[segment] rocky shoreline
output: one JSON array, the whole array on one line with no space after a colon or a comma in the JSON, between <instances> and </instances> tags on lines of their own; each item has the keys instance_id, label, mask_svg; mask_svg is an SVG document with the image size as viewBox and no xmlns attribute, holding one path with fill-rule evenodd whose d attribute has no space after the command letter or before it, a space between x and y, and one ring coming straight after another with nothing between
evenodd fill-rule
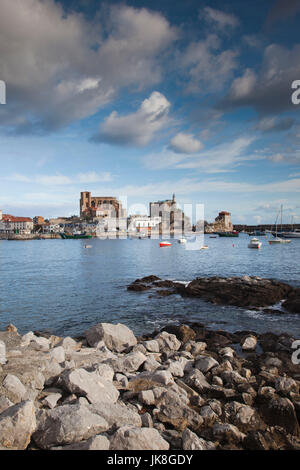
<instances>
[{"instance_id":1,"label":"rocky shoreline","mask_svg":"<svg viewBox=\"0 0 300 470\"><path fill-rule=\"evenodd\" d=\"M270 333L212 331L197 323L169 326L138 339L126 325L101 323L89 329L81 338L60 337L31 331L21 337L12 324L0 334L0 450L11 450L203 450L236 449L247 450L300 449L299 421L300 417L300 366L292 361L296 339L286 334L278 335Z\"/></svg>"},{"instance_id":2,"label":"rocky shoreline","mask_svg":"<svg viewBox=\"0 0 300 470\"><path fill-rule=\"evenodd\" d=\"M128 286L128 291L141 292L149 291L159 296L170 296L176 294L186 297L202 298L204 300L219 305L231 305L246 308L264 308L272 306L278 303L282 303L284 310L290 313L300 313L300 288L293 287L286 283L273 279L266 279L256 276L228 277L209 277L197 278L186 284L168 280L163 280L155 275L151 275L146 277L136 280ZM272 313L268 308L266 313Z\"/></svg>"}]
</instances>

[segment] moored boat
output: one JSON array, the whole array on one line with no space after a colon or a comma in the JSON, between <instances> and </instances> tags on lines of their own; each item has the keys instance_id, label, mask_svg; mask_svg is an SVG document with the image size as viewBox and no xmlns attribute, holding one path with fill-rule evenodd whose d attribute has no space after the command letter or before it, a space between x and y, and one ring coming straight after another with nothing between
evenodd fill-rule
<instances>
[{"instance_id":1,"label":"moored boat","mask_svg":"<svg viewBox=\"0 0 300 470\"><path fill-rule=\"evenodd\" d=\"M256 238L252 238L249 244L248 245L249 249L250 248L258 249L261 248L262 244L262 242Z\"/></svg>"},{"instance_id":2,"label":"moored boat","mask_svg":"<svg viewBox=\"0 0 300 470\"><path fill-rule=\"evenodd\" d=\"M88 235L85 233L76 233L72 234L62 233L60 234L63 239L91 239L92 237L92 235Z\"/></svg>"},{"instance_id":3,"label":"moored boat","mask_svg":"<svg viewBox=\"0 0 300 470\"><path fill-rule=\"evenodd\" d=\"M170 242L160 242L160 247L168 247L172 245Z\"/></svg>"},{"instance_id":4,"label":"moored boat","mask_svg":"<svg viewBox=\"0 0 300 470\"><path fill-rule=\"evenodd\" d=\"M239 236L239 232L235 231L231 231L233 232L218 232L219 237L237 237Z\"/></svg>"}]
</instances>

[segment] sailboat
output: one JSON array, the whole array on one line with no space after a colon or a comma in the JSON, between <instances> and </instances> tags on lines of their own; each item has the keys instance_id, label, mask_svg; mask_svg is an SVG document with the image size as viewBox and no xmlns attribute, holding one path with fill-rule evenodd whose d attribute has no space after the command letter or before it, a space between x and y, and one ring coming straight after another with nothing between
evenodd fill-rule
<instances>
[{"instance_id":1,"label":"sailboat","mask_svg":"<svg viewBox=\"0 0 300 470\"><path fill-rule=\"evenodd\" d=\"M269 244L271 245L276 244L286 244L291 242L291 240L278 237L277 234L277 221L279 213L278 214L276 219L275 228L275 238L271 240L269 240ZM282 225L282 204L280 209L281 215L281 227Z\"/></svg>"},{"instance_id":2,"label":"sailboat","mask_svg":"<svg viewBox=\"0 0 300 470\"><path fill-rule=\"evenodd\" d=\"M300 238L300 231L296 229L294 231L293 226L293 219L294 217L292 215L291 222L291 231L287 232L282 232L282 237L287 238Z\"/></svg>"}]
</instances>

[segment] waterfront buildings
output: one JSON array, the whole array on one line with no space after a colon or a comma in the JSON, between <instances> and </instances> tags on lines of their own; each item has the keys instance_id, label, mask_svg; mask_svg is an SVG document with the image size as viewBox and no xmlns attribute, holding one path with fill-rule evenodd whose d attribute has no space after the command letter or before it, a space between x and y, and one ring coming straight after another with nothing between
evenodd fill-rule
<instances>
[{"instance_id":1,"label":"waterfront buildings","mask_svg":"<svg viewBox=\"0 0 300 470\"><path fill-rule=\"evenodd\" d=\"M3 214L1 210L0 227L0 231L7 233L9 233L28 234L32 232L33 228L33 221L31 218L25 217L16 217L9 214Z\"/></svg>"}]
</instances>

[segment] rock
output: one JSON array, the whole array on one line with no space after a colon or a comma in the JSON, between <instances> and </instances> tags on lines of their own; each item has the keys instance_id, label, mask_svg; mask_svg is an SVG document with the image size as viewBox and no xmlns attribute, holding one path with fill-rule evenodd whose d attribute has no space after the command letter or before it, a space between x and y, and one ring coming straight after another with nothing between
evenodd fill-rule
<instances>
[{"instance_id":1,"label":"rock","mask_svg":"<svg viewBox=\"0 0 300 470\"><path fill-rule=\"evenodd\" d=\"M117 428L126 425L132 425L136 427L141 427L142 423L141 416L137 412L135 407L130 407L121 402L111 403L107 406L100 404L91 405L90 408L94 412L105 419L109 426L109 428L113 427Z\"/></svg>"},{"instance_id":2,"label":"rock","mask_svg":"<svg viewBox=\"0 0 300 470\"><path fill-rule=\"evenodd\" d=\"M106 436L102 435L97 435L95 436L90 438L90 439L79 442L61 447L52 447L51 450L59 450L68 451L68 450L72 451L76 450L77 451L82 451L89 450L87 451L96 450L109 450L110 445L110 441L109 440Z\"/></svg>"},{"instance_id":3,"label":"rock","mask_svg":"<svg viewBox=\"0 0 300 470\"><path fill-rule=\"evenodd\" d=\"M66 352L73 351L77 351L80 349L81 345L76 342L75 340L70 337L66 337L64 338L56 344L56 347L63 347L63 348Z\"/></svg>"},{"instance_id":4,"label":"rock","mask_svg":"<svg viewBox=\"0 0 300 470\"><path fill-rule=\"evenodd\" d=\"M36 431L33 435L33 439L40 448L45 449L49 449L56 446L69 444L89 439L91 437L106 431L110 427L104 418L91 410L89 406L78 404L73 405L63 405L49 411L43 411L38 417L38 423Z\"/></svg>"},{"instance_id":5,"label":"rock","mask_svg":"<svg viewBox=\"0 0 300 470\"><path fill-rule=\"evenodd\" d=\"M257 339L255 336L251 335L242 340L241 344L242 350L247 351L255 351L257 344Z\"/></svg>"},{"instance_id":6,"label":"rock","mask_svg":"<svg viewBox=\"0 0 300 470\"><path fill-rule=\"evenodd\" d=\"M182 435L182 448L185 450L215 450L216 448L215 444L213 442L205 441L204 439L200 438L194 433L188 429L185 429L185 430Z\"/></svg>"},{"instance_id":7,"label":"rock","mask_svg":"<svg viewBox=\"0 0 300 470\"><path fill-rule=\"evenodd\" d=\"M199 341L201 342L196 342L193 344L192 345L191 349L191 353L194 357L197 356L206 350L207 346L207 343L203 342Z\"/></svg>"},{"instance_id":8,"label":"rock","mask_svg":"<svg viewBox=\"0 0 300 470\"><path fill-rule=\"evenodd\" d=\"M0 414L4 411L10 407L14 405L8 398L4 396L0 396Z\"/></svg>"},{"instance_id":9,"label":"rock","mask_svg":"<svg viewBox=\"0 0 300 470\"><path fill-rule=\"evenodd\" d=\"M210 384L207 381L204 375L200 370L196 369L192 369L187 375L184 380L185 383L197 392L201 394L204 393L211 388Z\"/></svg>"},{"instance_id":10,"label":"rock","mask_svg":"<svg viewBox=\"0 0 300 470\"><path fill-rule=\"evenodd\" d=\"M287 310L292 313L300 313L300 288L296 289L291 293L290 294L285 302L283 302L282 306Z\"/></svg>"},{"instance_id":11,"label":"rock","mask_svg":"<svg viewBox=\"0 0 300 470\"><path fill-rule=\"evenodd\" d=\"M246 433L251 430L264 430L266 427L259 415L255 409L247 405L234 401L225 404L224 411L226 419L232 424L236 425L239 429L241 431Z\"/></svg>"},{"instance_id":12,"label":"rock","mask_svg":"<svg viewBox=\"0 0 300 470\"><path fill-rule=\"evenodd\" d=\"M95 370L100 377L105 380L108 381L112 382L114 377L114 371L109 365L109 364L104 363L100 363L95 366Z\"/></svg>"},{"instance_id":13,"label":"rock","mask_svg":"<svg viewBox=\"0 0 300 470\"><path fill-rule=\"evenodd\" d=\"M6 347L4 342L2 341L0 341L0 364L5 364L6 362Z\"/></svg>"},{"instance_id":14,"label":"rock","mask_svg":"<svg viewBox=\"0 0 300 470\"><path fill-rule=\"evenodd\" d=\"M19 378L12 374L8 374L5 378L2 384L3 387L14 396L15 400L13 401L18 402L19 402L23 400L26 396L27 392L27 390L19 379Z\"/></svg>"},{"instance_id":15,"label":"rock","mask_svg":"<svg viewBox=\"0 0 300 470\"><path fill-rule=\"evenodd\" d=\"M160 333L155 337L155 338L159 345L160 349L160 351L176 351L180 348L181 344L178 340L174 334L170 334L165 331L164 331Z\"/></svg>"},{"instance_id":16,"label":"rock","mask_svg":"<svg viewBox=\"0 0 300 470\"><path fill-rule=\"evenodd\" d=\"M59 364L63 363L65 360L65 349L61 346L57 346L51 350L49 354L52 358L56 359Z\"/></svg>"},{"instance_id":17,"label":"rock","mask_svg":"<svg viewBox=\"0 0 300 470\"><path fill-rule=\"evenodd\" d=\"M233 358L235 355L235 350L229 347L226 347L219 350L219 355L225 358Z\"/></svg>"},{"instance_id":18,"label":"rock","mask_svg":"<svg viewBox=\"0 0 300 470\"><path fill-rule=\"evenodd\" d=\"M85 397L89 400L90 403L115 403L119 397L119 393L111 382L102 378L97 372L88 372L84 369L77 369L73 370L66 370L60 377L60 385L69 392Z\"/></svg>"},{"instance_id":19,"label":"rock","mask_svg":"<svg viewBox=\"0 0 300 470\"><path fill-rule=\"evenodd\" d=\"M214 367L219 366L219 364L213 357L209 356L201 355L199 355L196 357L195 368L198 369L205 374L211 369Z\"/></svg>"},{"instance_id":20,"label":"rock","mask_svg":"<svg viewBox=\"0 0 300 470\"><path fill-rule=\"evenodd\" d=\"M138 397L140 402L148 406L155 405L155 398L152 390L146 390L140 392Z\"/></svg>"},{"instance_id":21,"label":"rock","mask_svg":"<svg viewBox=\"0 0 300 470\"><path fill-rule=\"evenodd\" d=\"M6 331L10 332L17 333L18 331L15 325L11 324L10 324L6 327Z\"/></svg>"},{"instance_id":22,"label":"rock","mask_svg":"<svg viewBox=\"0 0 300 470\"><path fill-rule=\"evenodd\" d=\"M200 411L200 417L201 415L204 421L204 426L206 427L210 427L218 420L218 416L209 405L205 405L207 406L203 406Z\"/></svg>"},{"instance_id":23,"label":"rock","mask_svg":"<svg viewBox=\"0 0 300 470\"><path fill-rule=\"evenodd\" d=\"M152 357L148 357L146 361L144 362L143 366L143 370L146 371L153 372L158 369L161 365L161 364Z\"/></svg>"},{"instance_id":24,"label":"rock","mask_svg":"<svg viewBox=\"0 0 300 470\"><path fill-rule=\"evenodd\" d=\"M178 340L184 344L191 340L195 340L196 334L194 330L188 326L183 324L183 325L176 326L178 325L169 325L164 328L163 331L165 331L176 336Z\"/></svg>"},{"instance_id":25,"label":"rock","mask_svg":"<svg viewBox=\"0 0 300 470\"><path fill-rule=\"evenodd\" d=\"M51 409L55 408L58 402L62 396L60 393L50 393L44 398L43 403L46 406Z\"/></svg>"},{"instance_id":26,"label":"rock","mask_svg":"<svg viewBox=\"0 0 300 470\"><path fill-rule=\"evenodd\" d=\"M34 336L32 340L30 342L30 347L38 351L49 351L50 345L50 344L49 340L43 337L40 337Z\"/></svg>"},{"instance_id":27,"label":"rock","mask_svg":"<svg viewBox=\"0 0 300 470\"><path fill-rule=\"evenodd\" d=\"M283 428L287 433L298 436L299 434L299 425L293 403L287 398L275 397L274 397L266 403L263 403L261 407L261 412L266 423L272 426L279 426Z\"/></svg>"},{"instance_id":28,"label":"rock","mask_svg":"<svg viewBox=\"0 0 300 470\"><path fill-rule=\"evenodd\" d=\"M291 392L298 393L299 391L299 386L296 381L289 377L279 377L275 382L275 388L277 392L283 395L287 395Z\"/></svg>"},{"instance_id":29,"label":"rock","mask_svg":"<svg viewBox=\"0 0 300 470\"><path fill-rule=\"evenodd\" d=\"M85 334L87 340L89 345L92 346L102 340L103 340L107 348L110 350L118 352L122 352L128 348L133 346L137 344L137 341L133 333L129 328L124 325L120 324L99 323L95 326L91 327Z\"/></svg>"},{"instance_id":30,"label":"rock","mask_svg":"<svg viewBox=\"0 0 300 470\"><path fill-rule=\"evenodd\" d=\"M24 401L16 405L10 407L0 414L0 449L5 450L25 450L29 443L32 435L36 427L35 409L33 401Z\"/></svg>"},{"instance_id":31,"label":"rock","mask_svg":"<svg viewBox=\"0 0 300 470\"><path fill-rule=\"evenodd\" d=\"M239 431L239 429L235 426L231 424L225 423L218 423L213 426L212 433L214 439L220 442L224 441L229 443L233 443L235 442L239 443L245 439L246 435Z\"/></svg>"},{"instance_id":32,"label":"rock","mask_svg":"<svg viewBox=\"0 0 300 470\"><path fill-rule=\"evenodd\" d=\"M115 359L110 359L106 360L107 364L111 365L111 366L115 372L125 373L132 372L136 372L140 367L147 359L147 357L142 353L138 351L136 351L128 354L122 357Z\"/></svg>"},{"instance_id":33,"label":"rock","mask_svg":"<svg viewBox=\"0 0 300 470\"><path fill-rule=\"evenodd\" d=\"M198 413L188 406L176 392L166 391L161 396L157 405L158 409L155 415L156 419L160 421L165 424L166 423L170 425L179 431L183 431L185 428L189 427L193 430L198 430L203 423L203 419Z\"/></svg>"},{"instance_id":34,"label":"rock","mask_svg":"<svg viewBox=\"0 0 300 470\"><path fill-rule=\"evenodd\" d=\"M150 352L154 352L159 353L159 345L157 341L155 340L151 340L143 342L144 347L145 345L146 350Z\"/></svg>"},{"instance_id":35,"label":"rock","mask_svg":"<svg viewBox=\"0 0 300 470\"><path fill-rule=\"evenodd\" d=\"M153 426L153 421L150 413L143 413L141 416L142 423L142 427L147 427L152 428Z\"/></svg>"},{"instance_id":36,"label":"rock","mask_svg":"<svg viewBox=\"0 0 300 470\"><path fill-rule=\"evenodd\" d=\"M169 443L161 437L159 433L156 429L152 428L138 428L127 426L123 426L114 434L111 440L110 446L110 450L169 450Z\"/></svg>"},{"instance_id":37,"label":"rock","mask_svg":"<svg viewBox=\"0 0 300 470\"><path fill-rule=\"evenodd\" d=\"M35 337L34 333L31 331L26 334L22 336L21 341L21 346L27 347L30 343Z\"/></svg>"}]
</instances>

